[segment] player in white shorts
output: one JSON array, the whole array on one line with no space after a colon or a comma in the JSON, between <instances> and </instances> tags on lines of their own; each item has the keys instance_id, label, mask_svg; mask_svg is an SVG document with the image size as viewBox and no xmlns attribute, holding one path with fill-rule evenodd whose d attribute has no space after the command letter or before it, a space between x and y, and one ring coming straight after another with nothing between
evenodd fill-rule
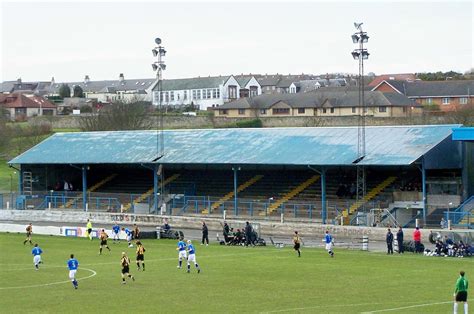
<instances>
[{"instance_id":1,"label":"player in white shorts","mask_svg":"<svg viewBox=\"0 0 474 314\"><path fill-rule=\"evenodd\" d=\"M41 255L43 252L41 249L38 245L39 244L35 244L33 249L32 250L32 255L34 256L33 260L35 268L35 270L37 270L39 269L39 265L41 262L42 264Z\"/></svg>"},{"instance_id":2,"label":"player in white shorts","mask_svg":"<svg viewBox=\"0 0 474 314\"><path fill-rule=\"evenodd\" d=\"M201 271L199 266L196 261L195 253L195 249L191 242L191 240L188 240L187 243L188 254L187 263L187 273L190 273L190 262L192 262L194 263L198 273Z\"/></svg>"},{"instance_id":3,"label":"player in white shorts","mask_svg":"<svg viewBox=\"0 0 474 314\"><path fill-rule=\"evenodd\" d=\"M332 251L333 243L333 239L331 235L330 236L329 231L326 231L325 238L324 237L324 242L326 243L325 247L331 257L334 257L334 252Z\"/></svg>"},{"instance_id":4,"label":"player in white shorts","mask_svg":"<svg viewBox=\"0 0 474 314\"><path fill-rule=\"evenodd\" d=\"M178 264L177 268L179 268L179 270L182 266L182 261L187 259L186 246L186 245L183 240L180 240L178 243L176 250L178 250Z\"/></svg>"}]
</instances>

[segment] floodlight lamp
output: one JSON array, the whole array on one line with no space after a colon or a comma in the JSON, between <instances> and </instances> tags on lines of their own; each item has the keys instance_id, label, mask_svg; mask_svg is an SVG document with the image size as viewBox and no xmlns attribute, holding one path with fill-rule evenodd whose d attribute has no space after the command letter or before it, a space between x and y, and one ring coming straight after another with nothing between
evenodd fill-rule
<instances>
[{"instance_id":1,"label":"floodlight lamp","mask_svg":"<svg viewBox=\"0 0 474 314\"><path fill-rule=\"evenodd\" d=\"M159 38L155 38L155 43L158 45L162 44L161 43L161 39Z\"/></svg>"},{"instance_id":2,"label":"floodlight lamp","mask_svg":"<svg viewBox=\"0 0 474 314\"><path fill-rule=\"evenodd\" d=\"M366 60L367 58L368 60L369 54L368 52L364 50L364 51L361 52L362 58L362 59Z\"/></svg>"},{"instance_id":3,"label":"floodlight lamp","mask_svg":"<svg viewBox=\"0 0 474 314\"><path fill-rule=\"evenodd\" d=\"M154 49L152 49L153 56L156 57L158 54L158 50Z\"/></svg>"},{"instance_id":4,"label":"floodlight lamp","mask_svg":"<svg viewBox=\"0 0 474 314\"><path fill-rule=\"evenodd\" d=\"M369 38L370 37L366 34L362 34L361 36L361 40L363 43L367 43Z\"/></svg>"},{"instance_id":5,"label":"floodlight lamp","mask_svg":"<svg viewBox=\"0 0 474 314\"><path fill-rule=\"evenodd\" d=\"M360 55L360 53L356 51L354 51L351 53L354 59L354 60L358 60Z\"/></svg>"},{"instance_id":6,"label":"floodlight lamp","mask_svg":"<svg viewBox=\"0 0 474 314\"><path fill-rule=\"evenodd\" d=\"M153 71L155 71L159 68L158 67L156 64L152 64Z\"/></svg>"},{"instance_id":7,"label":"floodlight lamp","mask_svg":"<svg viewBox=\"0 0 474 314\"><path fill-rule=\"evenodd\" d=\"M165 56L166 52L166 50L165 49L160 47L159 50L160 57L161 56Z\"/></svg>"},{"instance_id":8,"label":"floodlight lamp","mask_svg":"<svg viewBox=\"0 0 474 314\"><path fill-rule=\"evenodd\" d=\"M361 25L362 27L363 23L358 23L354 22L354 27L359 30L361 30Z\"/></svg>"},{"instance_id":9,"label":"floodlight lamp","mask_svg":"<svg viewBox=\"0 0 474 314\"><path fill-rule=\"evenodd\" d=\"M360 38L355 34L354 34L351 36L353 43L358 43Z\"/></svg>"},{"instance_id":10,"label":"floodlight lamp","mask_svg":"<svg viewBox=\"0 0 474 314\"><path fill-rule=\"evenodd\" d=\"M162 70L166 70L166 64L162 63L161 62L160 67Z\"/></svg>"}]
</instances>

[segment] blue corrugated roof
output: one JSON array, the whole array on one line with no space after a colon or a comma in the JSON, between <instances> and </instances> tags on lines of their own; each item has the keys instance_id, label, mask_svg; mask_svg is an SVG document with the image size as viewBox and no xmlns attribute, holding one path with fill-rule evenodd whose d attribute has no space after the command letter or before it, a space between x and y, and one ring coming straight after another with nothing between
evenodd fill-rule
<instances>
[{"instance_id":1,"label":"blue corrugated roof","mask_svg":"<svg viewBox=\"0 0 474 314\"><path fill-rule=\"evenodd\" d=\"M316 128L286 128L171 130L164 131L165 145L165 155L160 162L167 164L251 164L284 165L351 165L357 156L357 127L318 127ZM151 163L157 156L157 131L119 131L110 132L57 133L9 162L11 164L87 164L110 163L116 164L137 163ZM460 125L435 125L431 126L383 126L366 128L366 156L360 164L367 165L407 165L411 164L446 138L451 136L452 130Z\"/></svg>"},{"instance_id":2,"label":"blue corrugated roof","mask_svg":"<svg viewBox=\"0 0 474 314\"><path fill-rule=\"evenodd\" d=\"M465 127L463 128L457 128L453 130L452 139L456 141L474 141L474 127Z\"/></svg>"}]
</instances>

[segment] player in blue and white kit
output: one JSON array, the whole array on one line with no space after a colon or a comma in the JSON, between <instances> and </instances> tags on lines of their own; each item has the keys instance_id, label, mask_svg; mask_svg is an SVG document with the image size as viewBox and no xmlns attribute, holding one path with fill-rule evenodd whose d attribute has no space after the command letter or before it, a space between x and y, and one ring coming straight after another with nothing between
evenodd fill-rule
<instances>
[{"instance_id":1,"label":"player in blue and white kit","mask_svg":"<svg viewBox=\"0 0 474 314\"><path fill-rule=\"evenodd\" d=\"M116 241L120 242L120 238L119 237L120 233L120 229L121 229L119 225L117 224L116 224L112 227L113 237L113 243L117 242Z\"/></svg>"},{"instance_id":2,"label":"player in blue and white kit","mask_svg":"<svg viewBox=\"0 0 474 314\"><path fill-rule=\"evenodd\" d=\"M324 242L326 243L325 248L328 252L331 257L334 257L334 252L332 251L333 243L333 239L331 235L330 236L329 231L326 231Z\"/></svg>"},{"instance_id":3,"label":"player in blue and white kit","mask_svg":"<svg viewBox=\"0 0 474 314\"><path fill-rule=\"evenodd\" d=\"M78 287L78 283L75 277L79 263L78 263L77 259L74 258L74 254L72 254L71 253L70 258L67 263L69 271L69 277L73 285L74 289L77 289Z\"/></svg>"},{"instance_id":4,"label":"player in blue and white kit","mask_svg":"<svg viewBox=\"0 0 474 314\"><path fill-rule=\"evenodd\" d=\"M32 250L32 255L34 256L33 261L35 266L35 270L38 270L39 268L39 264L42 263L41 256L41 255L43 252L41 248L37 246L39 245L37 244L35 244L33 249Z\"/></svg>"},{"instance_id":5,"label":"player in blue and white kit","mask_svg":"<svg viewBox=\"0 0 474 314\"><path fill-rule=\"evenodd\" d=\"M187 273L190 273L190 263L191 261L194 262L196 268L198 273L201 271L199 266L196 261L195 253L195 249L193 245L192 244L191 240L188 240L187 243L188 256L187 261Z\"/></svg>"},{"instance_id":6,"label":"player in blue and white kit","mask_svg":"<svg viewBox=\"0 0 474 314\"><path fill-rule=\"evenodd\" d=\"M122 228L122 230L126 233L126 237L129 247L133 247L132 242L131 243L132 239L132 230L131 230L127 228Z\"/></svg>"},{"instance_id":7,"label":"player in blue and white kit","mask_svg":"<svg viewBox=\"0 0 474 314\"><path fill-rule=\"evenodd\" d=\"M182 240L180 240L177 245L178 247L175 249L178 250L178 264L177 268L181 269L183 258L185 261L187 257L186 250L186 245L184 241Z\"/></svg>"}]
</instances>

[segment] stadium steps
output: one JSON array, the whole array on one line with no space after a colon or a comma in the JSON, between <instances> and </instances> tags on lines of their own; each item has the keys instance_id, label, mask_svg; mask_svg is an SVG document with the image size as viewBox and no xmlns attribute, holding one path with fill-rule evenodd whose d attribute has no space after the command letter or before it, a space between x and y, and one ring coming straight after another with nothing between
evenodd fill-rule
<instances>
[{"instance_id":1,"label":"stadium steps","mask_svg":"<svg viewBox=\"0 0 474 314\"><path fill-rule=\"evenodd\" d=\"M270 214L275 211L284 203L288 201L296 196L307 188L318 180L319 180L320 176L319 175L315 175L303 182L299 185L286 194L280 199L273 203L272 204L272 205L268 207L268 214ZM265 215L265 213L261 213L261 215Z\"/></svg>"},{"instance_id":2,"label":"stadium steps","mask_svg":"<svg viewBox=\"0 0 474 314\"><path fill-rule=\"evenodd\" d=\"M113 179L117 176L117 174L113 174L109 176L98 182L92 186L88 189L87 188L87 192L93 192L100 188L100 187L104 185ZM64 204L61 208L70 208L76 201L81 199L83 197L81 196L82 197L77 197L70 200Z\"/></svg>"},{"instance_id":3,"label":"stadium steps","mask_svg":"<svg viewBox=\"0 0 474 314\"><path fill-rule=\"evenodd\" d=\"M464 214L462 219L458 222L458 224L465 225L472 224L473 218L468 216L472 216L473 213L474 215L474 197L471 196L468 200L459 206L465 214Z\"/></svg>"},{"instance_id":4,"label":"stadium steps","mask_svg":"<svg viewBox=\"0 0 474 314\"><path fill-rule=\"evenodd\" d=\"M127 212L132 206L132 203L140 203L141 202L146 199L149 195L153 194L154 190L154 186L147 191L138 197L133 200L133 202L131 203L127 203L123 208L123 212ZM175 180L181 175L179 174L173 174L173 175L167 178L162 184L164 186L169 183L173 182Z\"/></svg>"},{"instance_id":5,"label":"stadium steps","mask_svg":"<svg viewBox=\"0 0 474 314\"><path fill-rule=\"evenodd\" d=\"M390 176L382 182L376 186L368 193L365 196L362 200L357 201L350 206L349 210L349 214L351 214L358 210L358 209L366 203L374 198L379 194L386 188L392 184L398 178L395 176Z\"/></svg>"},{"instance_id":6,"label":"stadium steps","mask_svg":"<svg viewBox=\"0 0 474 314\"><path fill-rule=\"evenodd\" d=\"M202 214L208 214L216 209L223 203L234 197L234 191L232 191L228 193L223 197L216 202L211 205L210 210L206 209L202 211ZM238 185L237 192L241 192L257 182L265 176L262 175L256 175L244 183L239 186Z\"/></svg>"}]
</instances>

